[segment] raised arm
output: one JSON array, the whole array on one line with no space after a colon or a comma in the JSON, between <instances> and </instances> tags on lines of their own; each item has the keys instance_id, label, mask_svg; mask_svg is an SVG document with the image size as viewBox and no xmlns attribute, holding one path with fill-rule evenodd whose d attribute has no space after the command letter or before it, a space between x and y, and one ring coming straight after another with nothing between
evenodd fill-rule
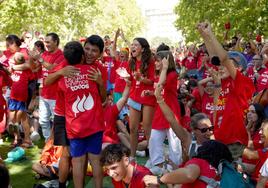
<instances>
[{"instance_id":1,"label":"raised arm","mask_svg":"<svg viewBox=\"0 0 268 188\"><path fill-rule=\"evenodd\" d=\"M126 38L122 29L121 30L120 35L121 37L127 45L130 50L131 48L131 44Z\"/></svg>"},{"instance_id":2,"label":"raised arm","mask_svg":"<svg viewBox=\"0 0 268 188\"><path fill-rule=\"evenodd\" d=\"M162 69L161 71L159 80L158 85L162 85L165 84L167 73L169 62L169 54L168 56L163 58L162 61Z\"/></svg>"},{"instance_id":3,"label":"raised arm","mask_svg":"<svg viewBox=\"0 0 268 188\"><path fill-rule=\"evenodd\" d=\"M119 61L119 57L116 55L117 41L120 34L120 29L118 28L115 34L115 35L112 47L112 54L115 58L118 62Z\"/></svg>"},{"instance_id":4,"label":"raised arm","mask_svg":"<svg viewBox=\"0 0 268 188\"><path fill-rule=\"evenodd\" d=\"M168 121L172 129L178 138L182 141L183 147L184 147L186 151L188 151L191 143L191 135L180 125L179 124L178 119L177 121L174 115L174 114L167 104L165 102L162 96L161 95L162 87L163 86L159 85L158 86L155 90L155 95L160 108L167 121Z\"/></svg>"},{"instance_id":5,"label":"raised arm","mask_svg":"<svg viewBox=\"0 0 268 188\"><path fill-rule=\"evenodd\" d=\"M236 76L236 69L234 65L228 57L228 53L224 49L217 39L216 38L211 29L211 27L209 23L205 22L198 24L198 30L200 34L204 40L206 46L208 50L210 56L211 56L215 55L219 57L221 64L226 67L230 75L234 80ZM211 51L210 53L209 49L213 49L212 53Z\"/></svg>"}]
</instances>

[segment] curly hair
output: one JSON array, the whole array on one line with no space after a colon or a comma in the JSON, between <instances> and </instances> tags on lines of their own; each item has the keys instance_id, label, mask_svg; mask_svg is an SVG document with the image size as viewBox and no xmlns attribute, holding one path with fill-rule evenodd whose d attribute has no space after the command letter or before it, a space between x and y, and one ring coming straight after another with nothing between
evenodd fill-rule
<instances>
[{"instance_id":1,"label":"curly hair","mask_svg":"<svg viewBox=\"0 0 268 188\"><path fill-rule=\"evenodd\" d=\"M146 76L149 65L152 61L152 53L150 49L150 46L148 42L145 38L135 38L134 40L138 41L141 46L142 46L143 50L141 60L142 62L140 70L143 75ZM131 57L129 64L130 70L134 72L135 70L136 63L136 59L135 57Z\"/></svg>"},{"instance_id":2,"label":"curly hair","mask_svg":"<svg viewBox=\"0 0 268 188\"><path fill-rule=\"evenodd\" d=\"M215 168L217 169L219 164L222 160L225 160L229 162L232 162L233 160L231 153L226 145L218 141L212 140L210 140L205 142L198 148L197 152L197 156L196 154L195 158L203 159L205 160L211 165Z\"/></svg>"},{"instance_id":3,"label":"curly hair","mask_svg":"<svg viewBox=\"0 0 268 188\"><path fill-rule=\"evenodd\" d=\"M121 144L110 144L112 145L108 145L101 153L101 156L100 161L103 166L111 165L117 162L121 161L121 160L124 156L129 157L130 153L130 150L125 146Z\"/></svg>"}]
</instances>

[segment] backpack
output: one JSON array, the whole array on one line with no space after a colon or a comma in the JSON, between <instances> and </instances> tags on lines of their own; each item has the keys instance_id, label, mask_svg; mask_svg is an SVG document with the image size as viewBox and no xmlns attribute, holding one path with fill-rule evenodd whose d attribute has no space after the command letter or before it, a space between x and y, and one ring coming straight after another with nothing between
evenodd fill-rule
<instances>
[{"instance_id":1,"label":"backpack","mask_svg":"<svg viewBox=\"0 0 268 188\"><path fill-rule=\"evenodd\" d=\"M244 174L237 172L232 163L229 162L225 160L224 160L219 164L218 169L218 173L221 178L221 180L219 181L214 180L216 179L205 177L207 176L200 176L199 179L200 180L206 183L207 183L208 186L212 188L232 188L230 187L239 188L251 188L255 187L250 181L249 177L244 177Z\"/></svg>"}]
</instances>

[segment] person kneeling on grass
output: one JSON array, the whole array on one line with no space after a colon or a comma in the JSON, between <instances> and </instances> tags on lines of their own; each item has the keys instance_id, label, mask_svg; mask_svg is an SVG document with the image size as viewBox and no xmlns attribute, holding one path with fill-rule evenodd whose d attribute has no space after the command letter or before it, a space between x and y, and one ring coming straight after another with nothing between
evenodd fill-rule
<instances>
[{"instance_id":1,"label":"person kneeling on grass","mask_svg":"<svg viewBox=\"0 0 268 188\"><path fill-rule=\"evenodd\" d=\"M130 162L129 159L130 151L128 148L121 144L112 144L110 145L109 145L102 151L100 160L102 165L107 169L107 173L111 178L112 176L112 182L115 188L126 188L124 187L133 188L144 188L146 187L144 182L143 179L145 175L151 175L151 172L145 167L139 165L134 162Z\"/></svg>"}]
</instances>

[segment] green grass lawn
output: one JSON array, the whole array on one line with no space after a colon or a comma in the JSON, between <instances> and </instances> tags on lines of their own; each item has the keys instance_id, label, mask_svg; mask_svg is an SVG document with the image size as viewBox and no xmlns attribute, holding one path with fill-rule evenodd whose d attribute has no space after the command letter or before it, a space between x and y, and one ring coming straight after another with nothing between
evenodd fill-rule
<instances>
[{"instance_id":1,"label":"green grass lawn","mask_svg":"<svg viewBox=\"0 0 268 188\"><path fill-rule=\"evenodd\" d=\"M38 161L40 156L41 149L43 148L44 144L44 140L40 140L37 144L36 142L34 147L29 149L26 149L26 155L25 153L26 158L20 161L8 164L7 163L7 167L9 170L11 178L11 184L13 188L32 188L34 184L39 183L41 183L48 180L36 180L35 178L35 174L32 170L31 168L32 164ZM6 137L3 145L0 145L0 154L3 159L7 159L7 154L11 149L10 144L13 140L10 138ZM111 178L105 176L104 181L104 187L109 188L113 187L111 183ZM86 188L90 188L93 187L92 181L92 177L87 177L86 180ZM147 158L138 158L138 163L141 164L145 164ZM73 188L73 183L71 180L68 187Z\"/></svg>"}]
</instances>

